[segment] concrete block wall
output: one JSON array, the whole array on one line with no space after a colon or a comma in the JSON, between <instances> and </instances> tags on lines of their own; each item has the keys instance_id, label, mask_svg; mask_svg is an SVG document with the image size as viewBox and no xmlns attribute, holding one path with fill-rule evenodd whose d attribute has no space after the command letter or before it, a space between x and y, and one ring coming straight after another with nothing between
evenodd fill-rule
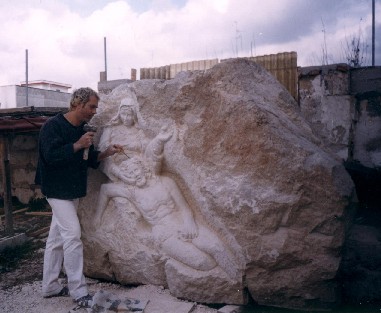
<instances>
[{"instance_id":1,"label":"concrete block wall","mask_svg":"<svg viewBox=\"0 0 381 313\"><path fill-rule=\"evenodd\" d=\"M362 166L381 169L381 67L354 69L345 64L336 64L319 67L306 67L300 69L299 78L299 103L302 114L310 124L315 134L322 139L323 144L344 161L355 162Z\"/></svg>"},{"instance_id":2,"label":"concrete block wall","mask_svg":"<svg viewBox=\"0 0 381 313\"><path fill-rule=\"evenodd\" d=\"M353 121L355 114L355 98L349 94L349 85L350 69L347 65L339 64L329 66L300 68L299 77L299 103L302 115L310 124L315 134L322 139L324 146L332 150L339 157L344 160L348 158L350 151L353 126Z\"/></svg>"},{"instance_id":3,"label":"concrete block wall","mask_svg":"<svg viewBox=\"0 0 381 313\"><path fill-rule=\"evenodd\" d=\"M355 130L353 138L353 148L352 153L350 156L351 160L369 168L376 168L381 169L381 98L380 94L371 94L366 97L361 96L356 98L356 114L354 122L355 122Z\"/></svg>"},{"instance_id":4,"label":"concrete block wall","mask_svg":"<svg viewBox=\"0 0 381 313\"><path fill-rule=\"evenodd\" d=\"M32 133L34 134L20 135L15 135L10 138L9 161L11 173L11 180L12 196L17 197L19 201L25 204L29 203L30 200L34 199L43 198L40 189L34 185L34 180L36 171L38 156L37 148L38 140L38 133ZM3 177L1 177L0 182L1 194L3 194Z\"/></svg>"},{"instance_id":5,"label":"concrete block wall","mask_svg":"<svg viewBox=\"0 0 381 313\"><path fill-rule=\"evenodd\" d=\"M381 66L369 67L354 69L351 72L351 77L350 84L351 94L355 95L356 99L356 113L354 121L355 125L352 154L350 156L351 160L370 168L376 168L381 169Z\"/></svg>"}]
</instances>

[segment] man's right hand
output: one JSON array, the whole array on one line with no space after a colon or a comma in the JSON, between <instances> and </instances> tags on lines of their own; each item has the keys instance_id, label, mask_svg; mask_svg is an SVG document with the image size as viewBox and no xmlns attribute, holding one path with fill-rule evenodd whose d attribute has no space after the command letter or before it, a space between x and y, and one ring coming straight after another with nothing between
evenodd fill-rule
<instances>
[{"instance_id":1,"label":"man's right hand","mask_svg":"<svg viewBox=\"0 0 381 313\"><path fill-rule=\"evenodd\" d=\"M74 152L76 152L82 149L89 148L93 143L95 132L86 132L85 134L81 136L81 137L78 141L73 144Z\"/></svg>"}]
</instances>

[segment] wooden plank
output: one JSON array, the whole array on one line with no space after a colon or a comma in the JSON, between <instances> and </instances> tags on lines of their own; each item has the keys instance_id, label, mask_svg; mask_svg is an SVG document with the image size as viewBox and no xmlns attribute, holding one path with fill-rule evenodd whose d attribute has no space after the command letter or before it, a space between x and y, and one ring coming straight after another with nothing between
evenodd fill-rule
<instances>
[{"instance_id":1,"label":"wooden plank","mask_svg":"<svg viewBox=\"0 0 381 313\"><path fill-rule=\"evenodd\" d=\"M22 208L24 209L20 209L12 212L13 215L27 211L29 208ZM0 220L5 217L5 215L1 215L0 218Z\"/></svg>"},{"instance_id":2,"label":"wooden plank","mask_svg":"<svg viewBox=\"0 0 381 313\"><path fill-rule=\"evenodd\" d=\"M44 233L49 231L50 230L50 226L46 226L48 227L44 227L40 229L30 233L27 233L27 236L30 237L36 237Z\"/></svg>"},{"instance_id":3,"label":"wooden plank","mask_svg":"<svg viewBox=\"0 0 381 313\"><path fill-rule=\"evenodd\" d=\"M52 216L52 212L47 211L45 212L41 211L37 211L35 212L26 212L25 215L38 216Z\"/></svg>"}]
</instances>

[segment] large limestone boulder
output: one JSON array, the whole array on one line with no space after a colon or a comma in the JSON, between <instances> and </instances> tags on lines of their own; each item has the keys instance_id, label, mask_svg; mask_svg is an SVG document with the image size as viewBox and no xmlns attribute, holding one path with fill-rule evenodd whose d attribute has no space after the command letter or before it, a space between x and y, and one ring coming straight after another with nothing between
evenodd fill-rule
<instances>
[{"instance_id":1,"label":"large limestone boulder","mask_svg":"<svg viewBox=\"0 0 381 313\"><path fill-rule=\"evenodd\" d=\"M277 80L258 64L245 60L233 60L216 65L211 70L181 73L172 80L143 80L121 86L102 98L98 114L92 122L98 125L99 147L103 147L104 136L111 142L127 140L140 142L143 147L159 134L171 133L162 141L164 150L160 160L160 168L148 188L121 182L118 178L126 169L132 171L130 165L119 165L110 172L110 164L102 165L101 170L91 171L87 197L81 202L80 211L85 247L85 269L87 275L117 281L123 284L153 284L167 286L173 295L194 301L213 303L244 304L251 296L258 304L293 308L316 309L328 308L337 304L339 295L338 284L335 279L341 259L341 251L348 223L351 217L354 186L343 165L324 149L300 114L297 103ZM167 213L159 215L170 206L163 197L176 189L184 205L192 214L199 236L185 238L173 234L183 231L185 219L176 215L166 224L161 221ZM136 129L125 134L104 135L114 128L112 121L123 101L137 106ZM150 149L131 150L130 160ZM99 212L102 202L106 204L98 225ZM166 204L158 204L162 199Z\"/></svg>"}]
</instances>

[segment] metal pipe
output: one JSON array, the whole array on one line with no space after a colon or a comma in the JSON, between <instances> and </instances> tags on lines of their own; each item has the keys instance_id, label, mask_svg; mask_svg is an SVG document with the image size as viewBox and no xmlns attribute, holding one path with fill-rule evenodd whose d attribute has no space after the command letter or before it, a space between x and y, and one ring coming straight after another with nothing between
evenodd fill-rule
<instances>
[{"instance_id":1,"label":"metal pipe","mask_svg":"<svg viewBox=\"0 0 381 313\"><path fill-rule=\"evenodd\" d=\"M104 54L105 70L105 76L107 82L107 58L106 43L106 37L104 37Z\"/></svg>"},{"instance_id":2,"label":"metal pipe","mask_svg":"<svg viewBox=\"0 0 381 313\"><path fill-rule=\"evenodd\" d=\"M375 0L372 0L372 66L375 66Z\"/></svg>"},{"instance_id":3,"label":"metal pipe","mask_svg":"<svg viewBox=\"0 0 381 313\"><path fill-rule=\"evenodd\" d=\"M26 49L26 106L28 106L28 49Z\"/></svg>"}]
</instances>

